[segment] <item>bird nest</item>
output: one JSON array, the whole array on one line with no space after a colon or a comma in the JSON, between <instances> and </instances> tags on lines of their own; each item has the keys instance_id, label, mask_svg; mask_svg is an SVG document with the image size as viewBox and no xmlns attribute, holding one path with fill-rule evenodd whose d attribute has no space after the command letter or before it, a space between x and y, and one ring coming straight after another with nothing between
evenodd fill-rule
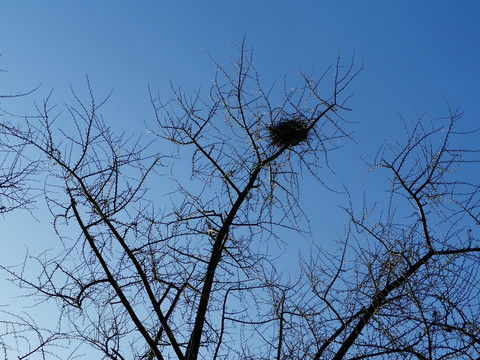
<instances>
[{"instance_id":1,"label":"bird nest","mask_svg":"<svg viewBox=\"0 0 480 360\"><path fill-rule=\"evenodd\" d=\"M279 148L287 147L291 147L299 144L304 141L308 140L309 126L307 122L301 119L297 118L293 118L289 119L282 119L276 123L268 127L269 136L271 143Z\"/></svg>"}]
</instances>

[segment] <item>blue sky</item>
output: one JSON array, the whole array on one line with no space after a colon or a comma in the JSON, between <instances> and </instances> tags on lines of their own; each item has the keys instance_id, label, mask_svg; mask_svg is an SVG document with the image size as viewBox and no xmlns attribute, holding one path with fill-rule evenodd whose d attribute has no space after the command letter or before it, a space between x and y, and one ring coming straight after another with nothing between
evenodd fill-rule
<instances>
[{"instance_id":1,"label":"blue sky","mask_svg":"<svg viewBox=\"0 0 480 360\"><path fill-rule=\"evenodd\" d=\"M168 97L170 79L185 89L195 89L201 84L206 84L213 74L213 67L202 49L206 49L222 64L236 54L231 43L238 43L246 36L248 44L254 48L256 65L266 82L283 80L284 74L294 79L294 70L323 69L333 63L338 53L347 59L355 52L357 59L365 62L365 70L351 89L356 94L351 103L354 112L349 119L360 122L355 130L359 139L373 132L387 134L391 126L398 124L396 110L409 115L414 108L419 112L443 113L445 96L453 105L460 103L471 121L478 117L477 103L479 99L480 27L477 21L480 5L473 1L461 1L461 6L449 1L402 2L380 1L297 1L246 1L242 2L220 1L197 2L193 1L161 2L98 1L67 2L62 1L34 2L3 1L1 5L0 68L9 71L2 74L2 89L13 92L28 89L43 81L43 85L36 98L41 98L55 86L57 100L66 93L68 99L68 84L79 90L85 83L85 74L89 76L98 95L115 88L114 96L108 107L118 127L138 129L138 124L151 118L151 109L148 102L147 83Z\"/></svg>"},{"instance_id":2,"label":"blue sky","mask_svg":"<svg viewBox=\"0 0 480 360\"><path fill-rule=\"evenodd\" d=\"M43 93L56 86L61 94L70 82L75 87L83 86L85 73L89 75L97 91L115 89L114 100L123 105L123 122L133 122L132 117L149 116L146 93L146 83L167 93L169 79L185 87L195 87L208 81L214 69L201 49L205 49L223 64L235 53L230 43L238 43L246 36L248 44L254 48L257 67L267 80L281 79L284 74L293 77L293 70L322 69L333 62L338 52L348 59L354 50L357 58L365 63L365 71L352 89L356 94L352 105L360 116L395 120L391 114L397 110L408 112L414 106L421 111L439 111L444 95L454 104L461 102L466 111L473 112L478 99L480 31L477 18L480 8L476 1L461 1L461 7L449 1L402 2L378 1L361 2L355 1L277 1L273 2L189 1L166 2L144 1L133 3L128 1L36 2L3 1L1 5L0 66L10 72L2 75L2 88L15 91L43 82Z\"/></svg>"},{"instance_id":3,"label":"blue sky","mask_svg":"<svg viewBox=\"0 0 480 360\"><path fill-rule=\"evenodd\" d=\"M353 110L346 119L357 122L353 127L357 141L336 158L334 168L342 180L359 187L351 190L359 194L363 191L359 182L364 170L355 157L356 152L370 158L385 138L397 135L401 128L398 111L408 118L415 112L442 115L446 113L445 98L454 106L460 104L465 113L463 120L465 128L480 127L480 21L480 4L477 0L463 1L360 1L356 0L342 1L250 1L151 1L99 0L69 1L4 1L0 2L0 68L7 71L0 74L0 93L14 93L24 91L44 83L31 98L0 104L10 111L20 114L31 110L32 100L40 101L54 87L54 100L59 103L70 100L69 84L80 91L85 90L85 75L89 76L96 94L101 97L114 88L113 96L105 108L104 114L107 122L120 131L144 133L144 123L154 120L148 97L147 84L168 98L171 80L187 91L209 83L215 69L203 50L207 50L220 64L227 64L236 53L232 43L240 43L245 36L248 45L254 48L255 64L266 83L283 80L283 75L295 80L295 69L321 71L334 62L339 52L347 60L355 53L358 63L364 62L365 69L349 89L356 94L349 103ZM9 253L14 252L20 262L25 243L36 250L55 246L50 234L44 233L45 240L32 242L32 235L45 224L25 225L27 213L6 215L1 226L7 230L2 233L2 261L16 259ZM305 207L314 214L323 214L324 208L312 194L313 189L305 188ZM319 227L328 227L328 233L342 232L341 222L323 221L316 221ZM15 250L3 242L14 236ZM330 194L324 194L326 202L334 202L336 198ZM1 295L0 304L9 303L8 297Z\"/></svg>"}]
</instances>

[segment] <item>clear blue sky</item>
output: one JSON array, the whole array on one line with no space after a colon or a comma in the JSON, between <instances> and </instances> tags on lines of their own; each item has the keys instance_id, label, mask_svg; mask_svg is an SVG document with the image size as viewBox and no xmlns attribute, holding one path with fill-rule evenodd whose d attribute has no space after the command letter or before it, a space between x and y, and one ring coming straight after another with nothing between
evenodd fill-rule
<instances>
[{"instance_id":1,"label":"clear blue sky","mask_svg":"<svg viewBox=\"0 0 480 360\"><path fill-rule=\"evenodd\" d=\"M235 51L231 43L239 43L245 35L248 45L254 48L256 66L266 82L282 81L284 74L293 79L295 70L323 69L334 62L339 51L346 60L355 52L358 62L365 62L365 69L350 88L355 95L350 104L353 109L346 119L358 122L353 128L358 144L347 149L334 167L344 181L359 185L363 169L352 158L355 151L371 157L385 137L396 135L401 128L397 111L409 118L414 111L441 115L446 113L444 97L453 105L460 105L466 111L463 121L468 128L480 127L480 4L477 0L461 1L394 1L380 0L370 1L276 0L156 1L94 0L73 1L57 0L33 1L1 0L0 9L0 68L7 71L0 74L0 93L14 93L27 90L42 82L42 87L27 101L40 100L54 87L54 98L59 103L69 100L69 85L84 90L85 75L89 76L96 93L101 96L114 88L114 94L103 112L108 123L122 131L142 132L145 123L154 119L148 97L147 84L168 97L170 80L188 90L209 82L215 69L202 49L206 50L221 63L227 63ZM41 225L18 226L26 223L27 214L11 214L0 222L3 229L0 238L2 249L1 261L21 260L24 242L37 250L56 245L51 238L33 242L30 234ZM10 103L2 102L1 106L18 113L26 112L24 100ZM319 226L330 227L329 232L342 232L341 222L319 221ZM320 214L322 210L317 199L304 204L312 213ZM15 238L15 249L6 243L6 238ZM0 304L10 303L4 292L0 297ZM305 189L309 199L313 189Z\"/></svg>"}]
</instances>

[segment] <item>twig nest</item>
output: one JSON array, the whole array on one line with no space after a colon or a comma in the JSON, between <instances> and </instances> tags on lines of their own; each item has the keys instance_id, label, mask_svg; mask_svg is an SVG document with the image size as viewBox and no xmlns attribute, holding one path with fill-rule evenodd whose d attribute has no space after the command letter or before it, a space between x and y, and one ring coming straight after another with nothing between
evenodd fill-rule
<instances>
[{"instance_id":1,"label":"twig nest","mask_svg":"<svg viewBox=\"0 0 480 360\"><path fill-rule=\"evenodd\" d=\"M280 148L287 147L291 147L299 144L307 140L308 138L309 127L307 122L299 118L292 118L288 119L282 119L276 123L268 127L269 133L269 137L272 144Z\"/></svg>"}]
</instances>

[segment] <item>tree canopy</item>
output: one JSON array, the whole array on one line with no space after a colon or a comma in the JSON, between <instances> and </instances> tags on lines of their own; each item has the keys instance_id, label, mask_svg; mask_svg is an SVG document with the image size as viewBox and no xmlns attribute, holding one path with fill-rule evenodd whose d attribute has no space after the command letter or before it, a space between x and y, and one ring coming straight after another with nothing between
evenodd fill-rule
<instances>
[{"instance_id":1,"label":"tree canopy","mask_svg":"<svg viewBox=\"0 0 480 360\"><path fill-rule=\"evenodd\" d=\"M33 324L27 315L17 314L4 334L4 353L24 359L35 354L54 356L57 346L70 347L74 359L78 342L93 347L107 359L353 359L376 358L405 359L477 359L480 354L479 219L479 186L471 175L478 162L478 149L463 148L462 139L475 133L457 130L462 112L447 105L447 116L434 118L424 114L403 122L406 133L383 143L374 160L365 159L367 183L374 175L389 191L380 193L381 201L355 204L351 189L327 184L324 174L333 170L328 155L339 148L340 139L354 140L353 126L348 119L352 82L363 68L353 58L345 63L339 56L335 64L320 73L298 73L298 85L266 86L254 66L252 51L241 43L236 60L229 68L212 60L216 74L208 90L187 94L172 84L172 99L163 99L150 89L153 119L147 137L120 133L100 113L109 96L98 100L87 78L88 100L83 99L72 89L73 104L67 104L62 111L52 105L50 95L36 108L38 113L18 118L7 116L0 123L0 147L5 155L0 176L1 211L16 211L43 195L60 243L56 255L29 256L20 267L1 267L14 283L27 288L37 301L56 302L60 310L58 327L52 329ZM315 214L305 213L299 200L303 176L314 179L319 187L344 193L345 203L327 205L344 207L345 225L333 251L314 240L309 251L298 259L299 273L290 273L275 249L308 233L307 219L315 221ZM166 176L174 184L171 196L159 198ZM40 265L41 273L31 276L23 269Z\"/></svg>"}]
</instances>

